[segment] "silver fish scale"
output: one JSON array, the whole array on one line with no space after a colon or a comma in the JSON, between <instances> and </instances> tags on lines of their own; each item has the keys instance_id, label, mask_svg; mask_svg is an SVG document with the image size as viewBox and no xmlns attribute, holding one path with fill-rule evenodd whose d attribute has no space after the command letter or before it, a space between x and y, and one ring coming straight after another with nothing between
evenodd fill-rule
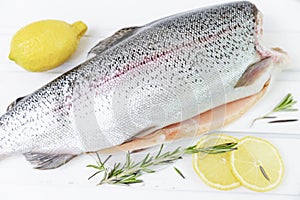
<instances>
[{"instance_id":1,"label":"silver fish scale","mask_svg":"<svg viewBox=\"0 0 300 200\"><path fill-rule=\"evenodd\" d=\"M111 47L53 81L47 85L21 101L10 111L0 118L2 131L9 132L11 137L4 136L0 137L0 149L6 149L7 152L18 151L24 152L28 151L77 153L97 150L116 145L174 123L182 121L219 105L256 93L261 89L266 78L250 86L236 89L233 87L249 65L259 60L255 47L256 37L256 16L258 12L255 6L248 2L237 2L214 7L200 9L168 17L148 24L138 29L128 38Z\"/></svg>"},{"instance_id":2,"label":"silver fish scale","mask_svg":"<svg viewBox=\"0 0 300 200\"><path fill-rule=\"evenodd\" d=\"M256 61L256 53L254 45L255 18L256 10L244 8L242 16L238 8L234 9L221 7L199 14L199 11L179 16L173 16L158 22L151 23L142 28L132 37L112 48L94 59L102 66L109 66L104 68L106 76L115 77L121 71L129 71L120 79L114 78L114 85L105 87L100 93L104 95L105 91L109 91L107 95L108 102L103 105L103 100L94 104L98 106L99 114L96 114L102 134L96 134L102 138L106 136L111 143L106 146L116 145L150 127L158 129L170 124L187 119L213 107L228 102L225 95L235 84L248 65ZM91 140L89 147L99 145L98 140ZM215 87L218 94L212 99L211 92ZM217 19L220 15L226 19L220 24ZM123 63L118 61L121 55L127 61ZM148 59L152 62L139 64L139 62ZM201 30L197 32L194 28L202 25ZM105 104L109 109L102 109ZM182 99L187 96L191 99ZM220 76L217 82L216 76ZM233 69L237 73L232 73ZM150 129L147 133L154 130Z\"/></svg>"}]
</instances>

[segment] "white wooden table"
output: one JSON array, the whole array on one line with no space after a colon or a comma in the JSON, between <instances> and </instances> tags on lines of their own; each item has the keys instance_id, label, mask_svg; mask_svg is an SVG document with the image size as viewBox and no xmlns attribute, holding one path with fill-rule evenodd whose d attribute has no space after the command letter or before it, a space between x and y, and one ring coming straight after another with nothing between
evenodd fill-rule
<instances>
[{"instance_id":1,"label":"white wooden table","mask_svg":"<svg viewBox=\"0 0 300 200\"><path fill-rule=\"evenodd\" d=\"M121 187L107 186L95 187L96 181L87 181L87 177L93 172L84 166L95 162L92 156L82 156L75 159L66 165L58 169L47 171L40 171L32 169L22 156L11 157L0 161L0 199L13 199L29 197L33 199L60 199L64 198L83 199L110 198L151 199L160 197L174 199L214 199L218 198L243 199L261 198L268 199L300 199L300 161L299 157L300 147L300 123L270 125L264 122L257 122L254 127L249 128L249 124L252 119L266 112L287 93L291 92L300 103L300 28L299 24L300 14L300 0L276 0L270 1L252 0L264 14L264 40L267 46L274 47L281 47L289 53L291 60L289 67L284 69L282 73L278 75L267 95L249 112L239 120L223 129L238 136L248 133L261 136L270 140L279 147L286 165L284 181L278 189L264 194L252 192L243 188L239 188L229 192L223 192L212 189L203 184L201 180L196 177L191 166L191 158L187 156L176 164L188 178L183 181L174 171L172 167L160 171L156 174L144 175L145 184L129 187ZM121 28L136 25L141 25L164 16L204 6L227 1L215 0L187 0L183 1L177 0L153 0L149 1L127 0L120 1L112 0L104 0L100 1L92 0L78 1L44 0L29 0L25 1L19 0L3 0L0 5L0 114L4 113L7 105L16 98L28 94L68 70L85 60L87 52L95 43ZM70 23L80 20L84 21L89 27L88 31L81 41L78 50L67 62L60 67L51 71L43 73L31 73L24 70L8 59L11 38L16 31L25 25L41 19L57 19L64 20ZM300 113L281 114L282 117L291 117L300 118ZM299 102L296 107L300 108Z\"/></svg>"}]
</instances>

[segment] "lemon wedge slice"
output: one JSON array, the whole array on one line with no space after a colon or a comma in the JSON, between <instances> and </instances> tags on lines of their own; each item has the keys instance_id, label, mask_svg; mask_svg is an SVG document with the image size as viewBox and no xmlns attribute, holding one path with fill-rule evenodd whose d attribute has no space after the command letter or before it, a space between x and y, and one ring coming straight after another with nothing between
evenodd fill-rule
<instances>
[{"instance_id":1,"label":"lemon wedge slice","mask_svg":"<svg viewBox=\"0 0 300 200\"><path fill-rule=\"evenodd\" d=\"M229 190L237 187L241 184L232 173L231 170L230 156L230 152L225 153L215 154L205 154L201 153L193 154L193 167L198 176L208 185L214 188L221 190ZM237 139L231 136L226 135L222 134L212 134L202 137L195 147L200 148L231 142L237 142Z\"/></svg>"},{"instance_id":2,"label":"lemon wedge slice","mask_svg":"<svg viewBox=\"0 0 300 200\"><path fill-rule=\"evenodd\" d=\"M231 161L232 171L234 175L241 183L245 187L252 190L262 192L268 191L277 187L280 183L282 179L284 172L284 168L282 159L277 149L269 142L263 139L250 136L248 136L241 139L238 143L238 150L231 152Z\"/></svg>"}]
</instances>

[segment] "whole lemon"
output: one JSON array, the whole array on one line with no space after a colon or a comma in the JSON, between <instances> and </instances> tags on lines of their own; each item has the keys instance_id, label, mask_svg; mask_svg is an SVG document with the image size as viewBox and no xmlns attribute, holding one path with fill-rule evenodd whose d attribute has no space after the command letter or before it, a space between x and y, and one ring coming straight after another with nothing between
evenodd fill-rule
<instances>
[{"instance_id":1,"label":"whole lemon","mask_svg":"<svg viewBox=\"0 0 300 200\"><path fill-rule=\"evenodd\" d=\"M60 65L68 59L75 51L78 45L80 38L83 36L87 29L87 26L83 22L79 21L72 24L69 24L63 21L57 20L41 20L28 25L19 30L14 36L11 42L11 47L10 51L9 58L14 61L19 65L29 71L37 72L46 71L54 68Z\"/></svg>"}]
</instances>

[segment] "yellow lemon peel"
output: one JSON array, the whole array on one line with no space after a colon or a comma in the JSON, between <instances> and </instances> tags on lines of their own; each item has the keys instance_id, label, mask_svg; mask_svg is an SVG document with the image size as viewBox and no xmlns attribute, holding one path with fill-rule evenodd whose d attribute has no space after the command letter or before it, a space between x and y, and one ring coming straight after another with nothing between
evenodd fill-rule
<instances>
[{"instance_id":1,"label":"yellow lemon peel","mask_svg":"<svg viewBox=\"0 0 300 200\"><path fill-rule=\"evenodd\" d=\"M46 71L54 68L60 65L66 61L75 51L78 45L80 39L84 34L87 30L87 26L83 22L79 21L72 24L69 24L63 21L57 20L42 20L30 24L24 27L17 32L14 36L11 42L11 48L9 58L14 61L19 65L29 71L37 72Z\"/></svg>"}]
</instances>

